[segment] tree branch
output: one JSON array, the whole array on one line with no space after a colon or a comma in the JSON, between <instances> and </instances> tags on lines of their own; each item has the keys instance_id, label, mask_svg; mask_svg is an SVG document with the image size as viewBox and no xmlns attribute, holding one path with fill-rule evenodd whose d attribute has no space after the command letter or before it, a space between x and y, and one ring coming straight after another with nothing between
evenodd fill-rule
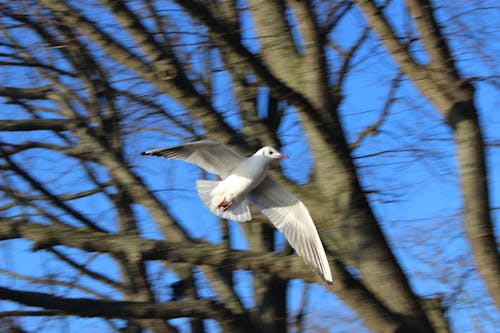
<instances>
[{"instance_id":1,"label":"tree branch","mask_svg":"<svg viewBox=\"0 0 500 333\"><path fill-rule=\"evenodd\" d=\"M176 60L171 52L168 52L163 45L157 43L153 36L142 23L138 17L127 6L126 1L116 0L103 0L102 3L112 11L120 22L131 35L149 59L155 68L165 75L165 79L172 79L177 75L180 67Z\"/></svg>"},{"instance_id":2,"label":"tree branch","mask_svg":"<svg viewBox=\"0 0 500 333\"><path fill-rule=\"evenodd\" d=\"M3 219L0 224L0 240L18 238L25 238L31 240L35 249L42 249L58 245L73 247L92 252L108 253L117 256L126 256L131 260L162 260L173 263L188 263L195 266L204 265L228 271L235 270L249 270L267 272L283 279L299 278L309 282L318 282L319 280L313 272L305 267L302 259L295 255L285 256L274 253L267 253L229 250L224 246L210 244L206 243L194 244L187 242L180 242L160 241L145 239L137 236L120 234L108 234L84 228L78 228L62 225L46 225L30 222L19 222Z\"/></svg>"},{"instance_id":3,"label":"tree branch","mask_svg":"<svg viewBox=\"0 0 500 333\"><path fill-rule=\"evenodd\" d=\"M393 79L386 101L383 106L380 114L377 120L373 124L368 126L360 132L355 140L349 146L351 151L357 148L367 136L376 135L387 116L391 107L396 100L395 96L401 81L402 74L398 73L396 78Z\"/></svg>"},{"instance_id":4,"label":"tree branch","mask_svg":"<svg viewBox=\"0 0 500 333\"><path fill-rule=\"evenodd\" d=\"M0 318L11 317L27 317L34 316L32 317L47 316L58 316L64 314L62 311L50 310L46 311L6 311L0 312Z\"/></svg>"},{"instance_id":5,"label":"tree branch","mask_svg":"<svg viewBox=\"0 0 500 333\"><path fill-rule=\"evenodd\" d=\"M27 88L5 87L0 87L0 96L7 97L15 99L27 99L34 100L43 99L47 99L49 94L51 90L50 86L40 86L42 87L31 88Z\"/></svg>"},{"instance_id":6,"label":"tree branch","mask_svg":"<svg viewBox=\"0 0 500 333\"><path fill-rule=\"evenodd\" d=\"M37 278L33 277L15 273L4 269L0 269L0 274L5 275L17 280L22 280L27 281L31 284L39 284L44 285L61 286L73 290L77 290L86 294L94 296L100 298L107 299L110 298L96 291L84 286L79 285L73 281L64 281L58 280L54 278L45 278L47 279Z\"/></svg>"},{"instance_id":7,"label":"tree branch","mask_svg":"<svg viewBox=\"0 0 500 333\"><path fill-rule=\"evenodd\" d=\"M29 131L42 130L65 131L69 131L74 129L78 127L86 127L86 123L82 120L70 119L23 119L21 120L0 120L0 131Z\"/></svg>"},{"instance_id":8,"label":"tree branch","mask_svg":"<svg viewBox=\"0 0 500 333\"><path fill-rule=\"evenodd\" d=\"M14 162L4 150L4 149L0 147L0 153L6 161L12 170L18 175L24 179L35 189L39 191L44 195L56 206L64 211L88 227L93 230L100 231L104 232L104 230L92 221L86 217L81 213L70 206L66 204L56 195L52 193L44 186Z\"/></svg>"},{"instance_id":9,"label":"tree branch","mask_svg":"<svg viewBox=\"0 0 500 333\"><path fill-rule=\"evenodd\" d=\"M79 264L60 251L54 248L48 248L47 250L53 254L59 259L78 271L82 274L100 282L108 285L117 290L121 292L125 291L124 285L121 283L113 280L102 274L93 271L83 265Z\"/></svg>"},{"instance_id":10,"label":"tree branch","mask_svg":"<svg viewBox=\"0 0 500 333\"><path fill-rule=\"evenodd\" d=\"M40 307L51 310L57 310L65 314L76 315L82 317L92 317L128 319L132 318L139 319L158 319L165 320L184 317L215 318L226 332L251 332L252 324L246 321L241 321L241 316L235 315L228 311L221 305L213 301L207 300L167 302L160 303L124 301L117 301L97 300L85 298L66 298L38 292L22 291L0 287L0 298L24 304L30 306Z\"/></svg>"},{"instance_id":11,"label":"tree branch","mask_svg":"<svg viewBox=\"0 0 500 333\"><path fill-rule=\"evenodd\" d=\"M230 31L224 23L224 22L215 18L211 15L209 10L204 4L199 1L192 0L175 1L194 17L198 19L206 25L213 33L219 37L236 53L249 64L250 68L255 72L264 83L270 87L272 93L279 98L286 100L292 104L315 113L315 109L305 97L298 92L292 89L283 82L274 76L265 64L240 43L239 37Z\"/></svg>"},{"instance_id":12,"label":"tree branch","mask_svg":"<svg viewBox=\"0 0 500 333\"><path fill-rule=\"evenodd\" d=\"M55 0L39 0L42 4L51 10L56 17L71 26L76 26L79 30L103 49L109 56L135 72L147 81L151 82L154 85L162 92L178 100L194 118L201 120L206 131L210 133L216 138L225 143L234 142L244 145L244 141L241 137L210 104L207 99L196 90L189 79L183 75L177 69L177 75L173 78L170 77L171 73L166 73L164 68L157 68L155 63L147 63L138 57L100 28L96 24L85 17L76 9L70 6L67 2Z\"/></svg>"},{"instance_id":13,"label":"tree branch","mask_svg":"<svg viewBox=\"0 0 500 333\"><path fill-rule=\"evenodd\" d=\"M419 34L419 38L422 42L430 58L430 66L439 69L448 69L447 74L451 76L450 81L460 80L458 73L454 70L455 66L454 62L454 58L449 51L445 36L441 34L440 28L434 16L435 10L429 0L407 0L406 2L409 10L415 21Z\"/></svg>"}]
</instances>

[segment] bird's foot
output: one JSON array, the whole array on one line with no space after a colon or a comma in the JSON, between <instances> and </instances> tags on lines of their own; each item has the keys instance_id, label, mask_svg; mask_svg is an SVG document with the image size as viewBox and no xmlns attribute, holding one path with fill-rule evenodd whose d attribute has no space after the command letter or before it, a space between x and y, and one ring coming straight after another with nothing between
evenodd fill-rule
<instances>
[{"instance_id":1,"label":"bird's foot","mask_svg":"<svg viewBox=\"0 0 500 333\"><path fill-rule=\"evenodd\" d=\"M233 205L233 201L226 201L225 196L222 200L217 206L218 209L223 209L221 210L226 211Z\"/></svg>"}]
</instances>

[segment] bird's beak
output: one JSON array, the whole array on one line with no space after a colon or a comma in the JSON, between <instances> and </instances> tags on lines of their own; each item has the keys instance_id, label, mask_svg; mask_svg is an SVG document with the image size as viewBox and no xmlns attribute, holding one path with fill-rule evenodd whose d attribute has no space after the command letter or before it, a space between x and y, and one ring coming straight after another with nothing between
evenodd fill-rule
<instances>
[{"instance_id":1,"label":"bird's beak","mask_svg":"<svg viewBox=\"0 0 500 333\"><path fill-rule=\"evenodd\" d=\"M277 156L280 158L287 158L289 157L285 154L281 154Z\"/></svg>"}]
</instances>

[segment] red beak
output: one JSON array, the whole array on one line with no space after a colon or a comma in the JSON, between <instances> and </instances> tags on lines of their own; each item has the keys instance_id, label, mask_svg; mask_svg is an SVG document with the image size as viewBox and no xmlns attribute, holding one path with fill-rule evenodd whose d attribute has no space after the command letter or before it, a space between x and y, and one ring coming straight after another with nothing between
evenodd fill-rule
<instances>
[{"instance_id":1,"label":"red beak","mask_svg":"<svg viewBox=\"0 0 500 333\"><path fill-rule=\"evenodd\" d=\"M285 154L281 154L277 156L280 158L287 158L289 157Z\"/></svg>"}]
</instances>

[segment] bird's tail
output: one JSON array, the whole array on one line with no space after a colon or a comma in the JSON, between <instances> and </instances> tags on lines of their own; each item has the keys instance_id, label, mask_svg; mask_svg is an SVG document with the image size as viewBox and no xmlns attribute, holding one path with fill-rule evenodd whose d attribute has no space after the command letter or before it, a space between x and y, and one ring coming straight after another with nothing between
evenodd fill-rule
<instances>
[{"instance_id":1,"label":"bird's tail","mask_svg":"<svg viewBox=\"0 0 500 333\"><path fill-rule=\"evenodd\" d=\"M222 199L221 195L216 192L215 189L220 182L221 181L198 180L196 183L196 188L199 196L204 205L214 214L218 216L223 218L241 222L250 221L251 217L250 211L246 200L245 199L239 202L235 202L229 209L225 210L217 207Z\"/></svg>"}]
</instances>

